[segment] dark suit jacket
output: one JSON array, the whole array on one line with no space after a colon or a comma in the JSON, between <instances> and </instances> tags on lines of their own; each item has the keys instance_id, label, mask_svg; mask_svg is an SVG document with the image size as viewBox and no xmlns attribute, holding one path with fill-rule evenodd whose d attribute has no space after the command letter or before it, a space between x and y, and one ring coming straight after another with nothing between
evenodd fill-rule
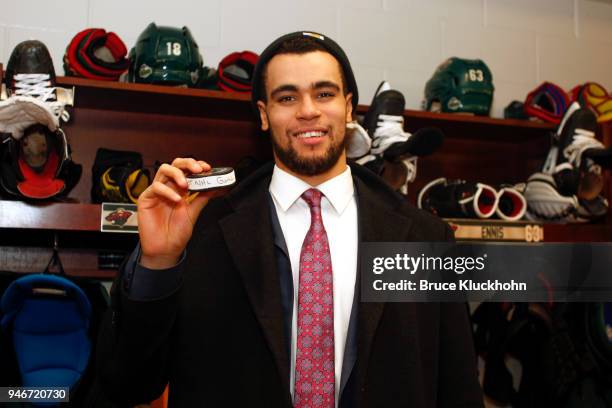
<instances>
[{"instance_id":1,"label":"dark suit jacket","mask_svg":"<svg viewBox=\"0 0 612 408\"><path fill-rule=\"evenodd\" d=\"M155 399L170 381L170 407L291 407L289 388L290 369L287 273L288 261L283 261L282 243L270 209L268 188L272 169L271 165L263 167L223 198L211 201L200 216L187 249L181 287L167 296L149 301L129 300L119 279L114 285L112 306L99 341L98 365L101 382L110 396L117 401L132 404ZM477 380L472 339L465 305L450 303L356 303L353 308L342 374L341 407L482 407L482 395ZM373 174L359 166L351 166L357 194L360 242L407 241L438 241L452 239L452 232L442 221L409 205Z\"/></svg>"}]
</instances>

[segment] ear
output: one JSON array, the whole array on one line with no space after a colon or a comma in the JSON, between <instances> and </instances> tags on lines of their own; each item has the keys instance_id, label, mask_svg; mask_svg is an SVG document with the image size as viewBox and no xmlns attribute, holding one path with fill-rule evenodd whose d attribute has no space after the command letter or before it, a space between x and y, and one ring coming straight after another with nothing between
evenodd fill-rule
<instances>
[{"instance_id":1,"label":"ear","mask_svg":"<svg viewBox=\"0 0 612 408\"><path fill-rule=\"evenodd\" d=\"M267 131L269 129L269 125L268 118L266 110L266 104L262 101L261 100L257 102L257 106L259 111L261 124L261 128L263 131Z\"/></svg>"},{"instance_id":2,"label":"ear","mask_svg":"<svg viewBox=\"0 0 612 408\"><path fill-rule=\"evenodd\" d=\"M347 123L352 121L353 120L352 113L353 108L352 101L352 93L348 93L345 98L346 100L346 121Z\"/></svg>"}]
</instances>

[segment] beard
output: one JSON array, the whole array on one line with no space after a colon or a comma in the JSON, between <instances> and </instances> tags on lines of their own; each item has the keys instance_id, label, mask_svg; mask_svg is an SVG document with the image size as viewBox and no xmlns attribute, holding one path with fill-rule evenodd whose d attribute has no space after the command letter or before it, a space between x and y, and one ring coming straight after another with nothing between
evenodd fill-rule
<instances>
[{"instance_id":1,"label":"beard","mask_svg":"<svg viewBox=\"0 0 612 408\"><path fill-rule=\"evenodd\" d=\"M272 146L277 158L289 169L295 173L307 176L313 176L321 174L331 169L338 161L346 147L347 141L347 137L343 137L341 143L332 143L323 156L319 157L301 157L290 142L286 149L278 144L275 136L271 135Z\"/></svg>"}]
</instances>

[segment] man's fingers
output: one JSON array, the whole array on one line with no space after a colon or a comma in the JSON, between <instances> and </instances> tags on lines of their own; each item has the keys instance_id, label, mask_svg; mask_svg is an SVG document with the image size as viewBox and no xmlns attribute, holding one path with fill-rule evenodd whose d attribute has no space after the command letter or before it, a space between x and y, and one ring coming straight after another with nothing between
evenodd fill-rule
<instances>
[{"instance_id":1,"label":"man's fingers","mask_svg":"<svg viewBox=\"0 0 612 408\"><path fill-rule=\"evenodd\" d=\"M191 158L175 158L171 165L166 163L162 164L159 168L155 176L154 181L158 181L167 184L168 180L172 180L178 186L183 189L187 189L187 183L185 175L191 173L196 174L208 171L212 168L210 165L204 161L197 161Z\"/></svg>"},{"instance_id":2,"label":"man's fingers","mask_svg":"<svg viewBox=\"0 0 612 408\"><path fill-rule=\"evenodd\" d=\"M155 195L160 198L164 198L173 202L177 203L186 196L188 187L185 175L191 173L202 173L210 170L211 166L204 161L187 158L175 158L171 165L166 163L162 164L159 168L151 185L143 194L145 198L154 198ZM198 213L208 200L206 196L210 197L209 193L202 195L194 209Z\"/></svg>"},{"instance_id":3,"label":"man's fingers","mask_svg":"<svg viewBox=\"0 0 612 408\"><path fill-rule=\"evenodd\" d=\"M169 180L171 180L178 186L185 189L187 188L187 182L183 171L177 167L164 163L159 168L154 180L161 183L165 183Z\"/></svg>"},{"instance_id":4,"label":"man's fingers","mask_svg":"<svg viewBox=\"0 0 612 408\"><path fill-rule=\"evenodd\" d=\"M212 166L206 162L201 160L197 161L197 162L201 167L203 170L203 172L210 171L212 168Z\"/></svg>"},{"instance_id":5,"label":"man's fingers","mask_svg":"<svg viewBox=\"0 0 612 408\"><path fill-rule=\"evenodd\" d=\"M212 168L208 163L200 160L196 160L192 158L177 158L172 161L172 166L176 167L184 171L191 173L196 174L208 171Z\"/></svg>"},{"instance_id":6,"label":"man's fingers","mask_svg":"<svg viewBox=\"0 0 612 408\"><path fill-rule=\"evenodd\" d=\"M158 181L154 181L148 189L154 194L159 197L164 198L173 202L178 202L182 200L182 196L169 186L163 183Z\"/></svg>"}]
</instances>

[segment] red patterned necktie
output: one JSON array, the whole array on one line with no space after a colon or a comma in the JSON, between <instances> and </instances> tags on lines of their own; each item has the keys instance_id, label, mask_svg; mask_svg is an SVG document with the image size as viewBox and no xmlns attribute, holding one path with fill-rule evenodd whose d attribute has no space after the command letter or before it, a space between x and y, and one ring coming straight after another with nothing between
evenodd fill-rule
<instances>
[{"instance_id":1,"label":"red patterned necktie","mask_svg":"<svg viewBox=\"0 0 612 408\"><path fill-rule=\"evenodd\" d=\"M302 246L300 258L298 301L297 336L297 347L295 373L294 408L318 407L334 408L335 404L334 328L333 305L333 284L331 259L327 235L323 225L320 205L322 193L315 189L310 189L302 194L302 198L309 204L311 215L311 224Z\"/></svg>"}]
</instances>

